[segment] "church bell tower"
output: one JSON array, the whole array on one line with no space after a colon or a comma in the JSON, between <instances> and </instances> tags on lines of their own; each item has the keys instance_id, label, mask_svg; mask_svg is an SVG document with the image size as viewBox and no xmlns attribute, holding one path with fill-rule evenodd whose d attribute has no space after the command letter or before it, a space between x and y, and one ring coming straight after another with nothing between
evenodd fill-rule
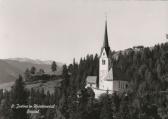
<instances>
[{"instance_id":1,"label":"church bell tower","mask_svg":"<svg viewBox=\"0 0 168 119\"><path fill-rule=\"evenodd\" d=\"M111 65L110 54L111 52L108 41L107 25L107 20L105 23L105 27L104 40L103 45L101 49L99 60L99 89L107 90L106 89L105 82L103 81L106 81L106 78L108 74L110 67L111 69Z\"/></svg>"}]
</instances>

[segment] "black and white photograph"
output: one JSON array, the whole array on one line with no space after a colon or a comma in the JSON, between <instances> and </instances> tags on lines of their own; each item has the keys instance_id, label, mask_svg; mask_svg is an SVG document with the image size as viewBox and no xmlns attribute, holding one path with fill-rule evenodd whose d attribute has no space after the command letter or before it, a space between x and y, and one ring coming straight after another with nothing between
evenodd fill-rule
<instances>
[{"instance_id":1,"label":"black and white photograph","mask_svg":"<svg viewBox=\"0 0 168 119\"><path fill-rule=\"evenodd\" d=\"M0 0L0 119L168 119L168 0Z\"/></svg>"}]
</instances>

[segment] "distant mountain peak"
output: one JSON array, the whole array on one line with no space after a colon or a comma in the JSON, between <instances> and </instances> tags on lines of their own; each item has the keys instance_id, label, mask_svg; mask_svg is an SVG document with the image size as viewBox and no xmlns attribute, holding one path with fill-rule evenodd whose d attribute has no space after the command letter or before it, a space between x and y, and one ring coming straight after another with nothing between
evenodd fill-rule
<instances>
[{"instance_id":1,"label":"distant mountain peak","mask_svg":"<svg viewBox=\"0 0 168 119\"><path fill-rule=\"evenodd\" d=\"M54 61L52 60L47 60L33 59L25 57L23 58L18 57L16 58L9 58L6 60L13 60L21 62L29 62L35 64L43 64L52 65L50 64ZM57 62L58 64L62 64L63 63Z\"/></svg>"}]
</instances>

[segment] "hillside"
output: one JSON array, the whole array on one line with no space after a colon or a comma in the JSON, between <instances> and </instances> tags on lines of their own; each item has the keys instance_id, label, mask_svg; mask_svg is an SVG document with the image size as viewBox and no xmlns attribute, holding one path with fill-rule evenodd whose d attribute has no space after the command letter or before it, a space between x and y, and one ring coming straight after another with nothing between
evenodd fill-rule
<instances>
[{"instance_id":1,"label":"hillside","mask_svg":"<svg viewBox=\"0 0 168 119\"><path fill-rule=\"evenodd\" d=\"M40 90L44 89L45 90L45 94L46 93L49 91L51 94L55 92L54 91L55 87L60 87L61 85L61 83L62 79L58 79L56 80L52 80L44 82L40 81L36 82L26 83L26 86L25 84L26 89L32 90L30 89L32 88L36 90ZM15 82L6 82L8 83L4 83L0 84L0 89L4 89L10 91L12 86L13 86Z\"/></svg>"},{"instance_id":2,"label":"hillside","mask_svg":"<svg viewBox=\"0 0 168 119\"><path fill-rule=\"evenodd\" d=\"M36 60L25 58L13 58L11 59L0 59L0 84L11 82L12 82L17 78L19 74L23 75L23 74L27 67L28 68L32 68L30 67L35 66L37 70L37 72L40 68L44 69L45 72L49 74L52 73L51 70L51 65L52 61L48 61ZM62 70L62 65L64 64L57 62L58 68L56 73L59 74L61 74Z\"/></svg>"},{"instance_id":3,"label":"hillside","mask_svg":"<svg viewBox=\"0 0 168 119\"><path fill-rule=\"evenodd\" d=\"M58 80L53 80L45 82L46 83L41 82L35 83L33 82L29 84L26 84L26 88L30 90L31 90L31 88L35 89L36 90L40 90L40 92L43 88L46 95L49 90L50 94L53 94L54 92L55 87L60 87L61 85L61 83L62 79L56 79Z\"/></svg>"}]
</instances>

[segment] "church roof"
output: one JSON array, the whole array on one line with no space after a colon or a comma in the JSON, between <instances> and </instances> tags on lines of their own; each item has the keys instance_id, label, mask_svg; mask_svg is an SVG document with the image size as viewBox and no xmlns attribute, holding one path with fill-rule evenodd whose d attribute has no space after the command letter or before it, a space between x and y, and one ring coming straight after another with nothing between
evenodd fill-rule
<instances>
[{"instance_id":1,"label":"church roof","mask_svg":"<svg viewBox=\"0 0 168 119\"><path fill-rule=\"evenodd\" d=\"M96 84L97 78L97 76L87 76L86 81L88 82L86 83L92 84Z\"/></svg>"},{"instance_id":2,"label":"church roof","mask_svg":"<svg viewBox=\"0 0 168 119\"><path fill-rule=\"evenodd\" d=\"M106 77L107 82L108 81L112 81L113 79L113 72L112 68L111 68L108 73Z\"/></svg>"},{"instance_id":3,"label":"church roof","mask_svg":"<svg viewBox=\"0 0 168 119\"><path fill-rule=\"evenodd\" d=\"M103 47L101 49L101 54L102 54L104 47L105 49L107 56L109 56L110 52L109 41L108 43L108 38L107 25L107 20L105 23L105 29L104 38Z\"/></svg>"}]
</instances>

